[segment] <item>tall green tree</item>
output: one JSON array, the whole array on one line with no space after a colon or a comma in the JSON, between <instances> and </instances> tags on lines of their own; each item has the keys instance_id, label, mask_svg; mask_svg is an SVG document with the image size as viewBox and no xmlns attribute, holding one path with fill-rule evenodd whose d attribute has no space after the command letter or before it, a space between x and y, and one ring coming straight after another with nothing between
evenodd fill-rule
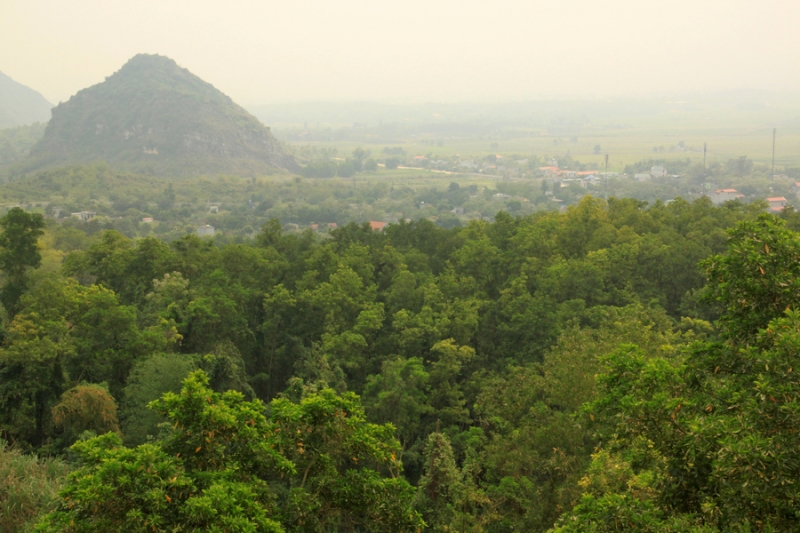
<instances>
[{"instance_id":1,"label":"tall green tree","mask_svg":"<svg viewBox=\"0 0 800 533\"><path fill-rule=\"evenodd\" d=\"M0 432L9 440L40 446L48 442L54 433L50 411L63 392L83 382L106 383L114 398L121 397L128 375L136 360L152 352L163 351L173 342L159 330L142 330L138 328L136 308L121 305L113 292L101 286L84 287L72 279L65 279L50 273L42 273L21 300L21 309L10 324L0 352Z\"/></svg>"},{"instance_id":2,"label":"tall green tree","mask_svg":"<svg viewBox=\"0 0 800 533\"><path fill-rule=\"evenodd\" d=\"M286 479L288 493L280 503L282 520L288 531L307 532L339 531L344 532L370 531L377 532L414 532L423 525L420 517L412 508L414 489L401 475L400 447L391 425L369 423L357 396L353 393L337 394L332 389L324 389L303 399L298 403L280 399L272 400L270 420L277 425L276 437L280 448L295 465L296 474Z\"/></svg>"},{"instance_id":3,"label":"tall green tree","mask_svg":"<svg viewBox=\"0 0 800 533\"><path fill-rule=\"evenodd\" d=\"M797 450L800 445L800 410L797 405L800 389L796 370L800 364L800 315L793 276L800 237L769 216L753 222L743 222L732 230L728 251L705 262L709 278L708 295L722 306L721 339L693 343L682 356L657 357L633 345L623 345L606 359L606 370L598 379L599 397L585 407L586 423L592 426L603 447L580 485L587 489L578 506L562 521L556 532L587 531L762 531L794 531L800 529L800 492L795 481L800 475ZM616 470L623 483L607 483L601 473Z\"/></svg>"},{"instance_id":4,"label":"tall green tree","mask_svg":"<svg viewBox=\"0 0 800 533\"><path fill-rule=\"evenodd\" d=\"M5 272L7 279L5 284L0 291L0 301L10 316L15 315L18 310L19 301L27 286L27 273L29 269L38 267L41 263L41 257L37 244L38 238L43 234L44 222L43 215L36 213L28 213L18 207L13 207L4 217L0 218L0 226L4 230L0 236L0 268Z\"/></svg>"},{"instance_id":5,"label":"tall green tree","mask_svg":"<svg viewBox=\"0 0 800 533\"><path fill-rule=\"evenodd\" d=\"M169 393L152 404L154 409L167 418L174 427L173 433L164 440L130 449L122 446L118 435L111 433L74 445L73 450L80 460L80 467L70 475L57 509L43 518L36 528L38 532L76 533L102 531L172 531L201 532L212 531L278 533L284 530L274 518L274 504L265 478L271 473L292 473L293 465L275 449L270 437L277 428L264 417L262 404L246 402L239 392L215 393L207 387L208 379L201 371L188 377L180 394Z\"/></svg>"},{"instance_id":6,"label":"tall green tree","mask_svg":"<svg viewBox=\"0 0 800 533\"><path fill-rule=\"evenodd\" d=\"M391 425L368 424L355 394L338 395L329 389L308 396L298 403L283 399L274 400L267 411L259 400L248 402L239 391L214 392L204 371L190 373L179 394L169 392L150 404L171 426L171 431L157 441L125 449L115 432L77 443L72 448L81 464L69 477L56 510L43 517L35 530L41 533L77 533L101 531L158 531L260 533L341 531L416 532L423 526L420 517L412 508L413 488L400 476L401 464L396 457L398 446Z\"/></svg>"}]
</instances>

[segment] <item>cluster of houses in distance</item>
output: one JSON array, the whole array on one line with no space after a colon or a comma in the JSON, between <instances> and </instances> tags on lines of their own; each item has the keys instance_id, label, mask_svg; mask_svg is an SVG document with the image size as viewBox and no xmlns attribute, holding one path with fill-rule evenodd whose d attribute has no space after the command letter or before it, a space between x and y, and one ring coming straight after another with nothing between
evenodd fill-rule
<instances>
[{"instance_id":1,"label":"cluster of houses in distance","mask_svg":"<svg viewBox=\"0 0 800 533\"><path fill-rule=\"evenodd\" d=\"M584 188L601 184L605 177L621 177L618 173L601 173L595 170L579 171L560 169L552 159L549 166L538 167L539 177L552 183L554 191L545 193L551 201L559 204L560 211L565 211L568 207L553 195L555 191L576 184ZM733 188L718 188L705 194L716 207L729 201L744 200L746 196ZM782 212L790 203L783 195L765 198L768 204L767 211L777 214ZM662 166L656 165L651 168L649 173L637 173L632 177L637 181L645 181L655 178L667 177L667 170ZM69 214L69 218L74 218L84 222L92 221L97 215L95 211L80 211ZM337 223L313 223L306 227L316 232L326 232L337 229ZM196 234L201 237L212 237L216 234L214 226L207 224L196 226ZM66 218L65 208L59 206L48 207L49 215L58 220ZM388 223L383 221L368 221L370 228L375 231L382 231ZM0 210L7 211L13 207L36 208L38 204L25 205L12 205L0 206ZM287 231L302 231L300 224L288 223L283 226ZM214 202L206 205L210 213L219 213L220 203ZM800 200L800 181L793 183L792 191L797 199ZM497 200L507 200L512 198L510 195L498 192L492 197ZM451 212L456 215L464 215L464 207L455 207ZM154 217L144 217L141 222L147 224L154 224ZM39 208L44 207L48 202L38 203ZM483 220L490 220L490 217L483 216ZM528 202L526 198L520 198L521 201Z\"/></svg>"},{"instance_id":2,"label":"cluster of houses in distance","mask_svg":"<svg viewBox=\"0 0 800 533\"><path fill-rule=\"evenodd\" d=\"M730 201L744 198L746 196L731 188L718 189L708 194L711 200L713 205L718 206ZM788 204L788 200L784 196L767 197L768 211L775 213L779 213L785 209ZM793 186L793 189L797 198L800 199L800 182L796 182Z\"/></svg>"}]
</instances>

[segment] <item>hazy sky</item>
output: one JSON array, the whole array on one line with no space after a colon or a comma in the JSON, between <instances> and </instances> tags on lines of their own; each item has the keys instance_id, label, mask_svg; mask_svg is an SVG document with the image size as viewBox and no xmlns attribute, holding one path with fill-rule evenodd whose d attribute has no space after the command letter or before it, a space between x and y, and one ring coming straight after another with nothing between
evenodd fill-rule
<instances>
[{"instance_id":1,"label":"hazy sky","mask_svg":"<svg viewBox=\"0 0 800 533\"><path fill-rule=\"evenodd\" d=\"M0 5L0 71L38 90L54 103L67 99L78 90L101 81L138 52L165 54L243 104L314 100L450 101L478 100L491 101L700 91L742 87L786 91L800 91L800 0L457 0L281 0L135 0L1 0Z\"/></svg>"}]
</instances>

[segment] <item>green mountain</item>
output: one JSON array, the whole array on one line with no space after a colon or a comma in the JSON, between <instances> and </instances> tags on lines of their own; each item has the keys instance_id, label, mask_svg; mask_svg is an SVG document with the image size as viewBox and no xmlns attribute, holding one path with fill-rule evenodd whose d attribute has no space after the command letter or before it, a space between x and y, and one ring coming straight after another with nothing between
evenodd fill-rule
<instances>
[{"instance_id":1,"label":"green mountain","mask_svg":"<svg viewBox=\"0 0 800 533\"><path fill-rule=\"evenodd\" d=\"M46 122L50 117L50 112L53 107L40 93L16 81L0 72L0 129L20 126L38 122Z\"/></svg>"},{"instance_id":2,"label":"green mountain","mask_svg":"<svg viewBox=\"0 0 800 533\"><path fill-rule=\"evenodd\" d=\"M18 164L17 172L25 172L43 167L71 163L86 163L101 160L116 168L159 175L215 174L220 173L253 175L283 169L292 171L298 168L293 158L285 153L267 128L223 93L164 56L140 54L132 58L120 69L100 84L81 90L68 101L55 107L43 137L31 150L30 158Z\"/></svg>"}]
</instances>

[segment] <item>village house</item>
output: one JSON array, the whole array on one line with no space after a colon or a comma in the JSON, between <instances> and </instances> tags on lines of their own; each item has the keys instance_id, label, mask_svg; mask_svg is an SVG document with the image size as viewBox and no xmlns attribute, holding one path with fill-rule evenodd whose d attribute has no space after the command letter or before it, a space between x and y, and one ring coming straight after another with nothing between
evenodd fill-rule
<instances>
[{"instance_id":1,"label":"village house","mask_svg":"<svg viewBox=\"0 0 800 533\"><path fill-rule=\"evenodd\" d=\"M723 204L728 201L734 200L738 198L739 194L737 190L728 188L729 189L718 189L710 193L709 196L711 200L713 205L717 206Z\"/></svg>"},{"instance_id":2,"label":"village house","mask_svg":"<svg viewBox=\"0 0 800 533\"><path fill-rule=\"evenodd\" d=\"M770 197L766 199L769 204L768 210L775 213L783 211L787 204L787 200L783 197Z\"/></svg>"},{"instance_id":3,"label":"village house","mask_svg":"<svg viewBox=\"0 0 800 533\"><path fill-rule=\"evenodd\" d=\"M650 175L655 178L661 177L665 177L667 176L667 172L666 168L660 165L657 165L650 168Z\"/></svg>"},{"instance_id":4,"label":"village house","mask_svg":"<svg viewBox=\"0 0 800 533\"><path fill-rule=\"evenodd\" d=\"M371 229L375 231L382 231L387 224L386 222L378 221L370 221L369 224Z\"/></svg>"},{"instance_id":5,"label":"village house","mask_svg":"<svg viewBox=\"0 0 800 533\"><path fill-rule=\"evenodd\" d=\"M544 166L538 168L540 173L547 177L556 177L559 173L559 168L556 166Z\"/></svg>"}]
</instances>

